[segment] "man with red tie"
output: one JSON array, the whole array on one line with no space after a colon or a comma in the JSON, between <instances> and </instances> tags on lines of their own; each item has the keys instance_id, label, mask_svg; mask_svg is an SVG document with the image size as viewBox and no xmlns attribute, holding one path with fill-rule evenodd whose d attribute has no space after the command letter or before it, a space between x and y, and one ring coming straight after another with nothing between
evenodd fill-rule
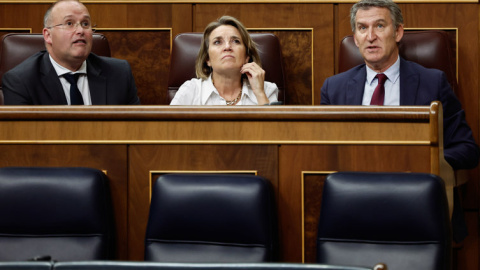
<instances>
[{"instance_id":1,"label":"man with red tie","mask_svg":"<svg viewBox=\"0 0 480 270\"><path fill-rule=\"evenodd\" d=\"M402 13L397 4L390 0L361 0L352 6L350 13L350 20L355 42L366 63L326 79L321 90L321 104L343 105L429 105L433 101L438 100L443 104L444 138L444 155L447 162L455 169L470 169L477 166L480 154L478 146L472 136L472 132L465 119L465 114L459 101L450 86L444 73L439 70L426 68L413 62L407 61L399 56L398 42L402 39L404 31Z\"/></svg>"}]
</instances>

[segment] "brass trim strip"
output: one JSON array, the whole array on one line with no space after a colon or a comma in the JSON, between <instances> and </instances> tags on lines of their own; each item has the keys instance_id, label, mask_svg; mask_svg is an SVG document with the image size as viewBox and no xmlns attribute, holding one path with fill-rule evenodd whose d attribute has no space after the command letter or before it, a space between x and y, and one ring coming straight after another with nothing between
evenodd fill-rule
<instances>
[{"instance_id":1,"label":"brass trim strip","mask_svg":"<svg viewBox=\"0 0 480 270\"><path fill-rule=\"evenodd\" d=\"M26 30L30 32L28 33L32 33L33 29L32 31L32 28L0 28L0 31L14 31L23 30L21 31ZM1 0L0 1L0 3L2 3Z\"/></svg>"},{"instance_id":2,"label":"brass trim strip","mask_svg":"<svg viewBox=\"0 0 480 270\"><path fill-rule=\"evenodd\" d=\"M121 144L195 144L249 144L290 144L294 145L307 144L321 144L332 145L330 144L348 145L352 144L359 145L427 145L425 146L431 145L431 141L273 141L251 140L215 140L211 141L207 140L131 140L133 141L127 140L124 141L120 140L97 140L99 141L91 140L0 140L0 145L3 144L58 144L62 145L67 144Z\"/></svg>"},{"instance_id":3,"label":"brass trim strip","mask_svg":"<svg viewBox=\"0 0 480 270\"><path fill-rule=\"evenodd\" d=\"M95 30L96 32L101 31L168 31L172 32L172 28L103 28L95 27Z\"/></svg>"}]
</instances>

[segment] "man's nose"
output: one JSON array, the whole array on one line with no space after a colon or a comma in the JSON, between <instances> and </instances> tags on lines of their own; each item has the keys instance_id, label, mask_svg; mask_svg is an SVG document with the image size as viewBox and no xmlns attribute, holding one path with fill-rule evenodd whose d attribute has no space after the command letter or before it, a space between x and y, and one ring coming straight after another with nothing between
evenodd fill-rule
<instances>
[{"instance_id":1,"label":"man's nose","mask_svg":"<svg viewBox=\"0 0 480 270\"><path fill-rule=\"evenodd\" d=\"M375 31L373 27L369 27L371 28L368 28L367 36L368 40L372 41L372 40L376 39L376 35Z\"/></svg>"},{"instance_id":2,"label":"man's nose","mask_svg":"<svg viewBox=\"0 0 480 270\"><path fill-rule=\"evenodd\" d=\"M86 30L80 25L82 24L78 23L74 25L74 32L77 33L82 33Z\"/></svg>"}]
</instances>

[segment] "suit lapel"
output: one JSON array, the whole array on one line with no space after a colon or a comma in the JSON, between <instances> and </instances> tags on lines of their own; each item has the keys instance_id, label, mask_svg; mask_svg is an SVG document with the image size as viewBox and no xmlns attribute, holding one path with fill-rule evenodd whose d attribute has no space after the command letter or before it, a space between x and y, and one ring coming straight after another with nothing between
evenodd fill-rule
<instances>
[{"instance_id":1,"label":"suit lapel","mask_svg":"<svg viewBox=\"0 0 480 270\"><path fill-rule=\"evenodd\" d=\"M347 84L346 100L346 104L349 105L362 105L362 102L365 85L366 75L366 69L364 65L355 76L351 78Z\"/></svg>"},{"instance_id":2,"label":"suit lapel","mask_svg":"<svg viewBox=\"0 0 480 270\"><path fill-rule=\"evenodd\" d=\"M417 73L409 63L409 62L401 58L400 65L400 105L406 106L411 105L415 105L419 84L420 75Z\"/></svg>"},{"instance_id":3,"label":"suit lapel","mask_svg":"<svg viewBox=\"0 0 480 270\"><path fill-rule=\"evenodd\" d=\"M41 77L40 79L46 93L50 98L52 104L59 104L66 105L68 104L65 95L63 88L56 72L49 58L49 53L44 53L42 61L40 67L40 71Z\"/></svg>"},{"instance_id":4,"label":"suit lapel","mask_svg":"<svg viewBox=\"0 0 480 270\"><path fill-rule=\"evenodd\" d=\"M107 104L106 99L107 88L106 79L104 76L101 76L101 68L97 65L95 65L94 61L90 61L90 56L87 60L87 75L88 79L91 98L92 102L92 105L103 105Z\"/></svg>"}]
</instances>

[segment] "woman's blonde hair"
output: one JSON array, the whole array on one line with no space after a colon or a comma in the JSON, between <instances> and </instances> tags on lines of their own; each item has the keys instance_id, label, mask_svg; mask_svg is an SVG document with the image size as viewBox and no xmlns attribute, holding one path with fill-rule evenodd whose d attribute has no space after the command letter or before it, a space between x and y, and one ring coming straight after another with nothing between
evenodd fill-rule
<instances>
[{"instance_id":1,"label":"woman's blonde hair","mask_svg":"<svg viewBox=\"0 0 480 270\"><path fill-rule=\"evenodd\" d=\"M210 23L205 29L203 35L202 42L196 61L195 70L196 68L196 77L203 79L207 79L212 72L211 67L206 63L209 59L208 51L209 47L209 39L212 32L214 30L218 27L224 25L229 25L235 27L240 33L242 40L245 45L246 49L246 53L249 57L251 62L254 62L261 66L261 61L256 47L257 47L256 43L252 40L248 32L241 22L235 18L230 16L222 16L216 21Z\"/></svg>"}]
</instances>

